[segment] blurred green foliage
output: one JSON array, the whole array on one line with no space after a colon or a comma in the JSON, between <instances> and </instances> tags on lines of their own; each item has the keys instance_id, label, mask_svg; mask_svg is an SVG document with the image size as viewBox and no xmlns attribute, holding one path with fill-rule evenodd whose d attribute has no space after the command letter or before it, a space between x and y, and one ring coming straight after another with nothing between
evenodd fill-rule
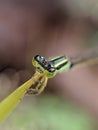
<instances>
[{"instance_id":1,"label":"blurred green foliage","mask_svg":"<svg viewBox=\"0 0 98 130\"><path fill-rule=\"evenodd\" d=\"M95 48L98 43L98 31L94 31L94 34L93 32L92 36L89 37L88 41L88 45L91 46L95 46Z\"/></svg>"},{"instance_id":2,"label":"blurred green foliage","mask_svg":"<svg viewBox=\"0 0 98 130\"><path fill-rule=\"evenodd\" d=\"M34 97L25 97L25 98L17 108L10 116L6 121L1 124L0 129L5 130L93 130L93 123L91 117L85 112L84 111L77 108L71 104L66 101L61 100L54 96L50 96L44 96L43 97L39 96L38 99L31 99Z\"/></svg>"}]
</instances>

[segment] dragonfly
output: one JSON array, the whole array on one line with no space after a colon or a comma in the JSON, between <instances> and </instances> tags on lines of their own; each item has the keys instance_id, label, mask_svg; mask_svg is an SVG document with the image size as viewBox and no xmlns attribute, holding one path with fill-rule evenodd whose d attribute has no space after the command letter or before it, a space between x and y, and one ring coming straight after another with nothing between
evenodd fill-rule
<instances>
[{"instance_id":1,"label":"dragonfly","mask_svg":"<svg viewBox=\"0 0 98 130\"><path fill-rule=\"evenodd\" d=\"M92 55L88 52L87 54L86 57L84 52L82 56L81 54L81 57L77 56L78 57L70 57L70 58L64 55L59 56L46 60L45 57L44 57L40 55L36 55L36 56L32 58L32 65L36 68L35 73L31 78L19 87L7 97L0 102L0 123L5 120L8 116L16 107L22 99L26 94L33 95L40 95L38 94L42 93L46 86L49 78L53 78L54 77L59 73L65 72L82 65L93 64L94 64L98 63L98 55L97 55L94 50L94 54L96 55Z\"/></svg>"}]
</instances>

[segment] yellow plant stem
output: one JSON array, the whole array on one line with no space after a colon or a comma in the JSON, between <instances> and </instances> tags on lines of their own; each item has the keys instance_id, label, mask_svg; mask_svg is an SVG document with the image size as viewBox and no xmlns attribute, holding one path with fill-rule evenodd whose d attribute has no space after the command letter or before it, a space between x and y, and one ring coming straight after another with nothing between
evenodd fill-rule
<instances>
[{"instance_id":1,"label":"yellow plant stem","mask_svg":"<svg viewBox=\"0 0 98 130\"><path fill-rule=\"evenodd\" d=\"M35 75L23 84L12 93L7 97L0 103L0 122L2 122L6 117L7 119L7 117L15 108L24 96L27 92L28 90L34 83L39 77L40 76L35 73Z\"/></svg>"}]
</instances>

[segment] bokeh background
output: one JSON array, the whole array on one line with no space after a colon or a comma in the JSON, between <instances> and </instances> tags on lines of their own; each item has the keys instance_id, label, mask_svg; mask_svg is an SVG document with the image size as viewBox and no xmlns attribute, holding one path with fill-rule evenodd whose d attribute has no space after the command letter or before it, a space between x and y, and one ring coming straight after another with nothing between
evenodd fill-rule
<instances>
[{"instance_id":1,"label":"bokeh background","mask_svg":"<svg viewBox=\"0 0 98 130\"><path fill-rule=\"evenodd\" d=\"M97 15L98 9L97 7L98 3L96 0L57 0L39 0L41 1L33 0L0 0L0 100L4 99L8 95L13 91L21 84L31 77L34 73L34 68L31 63L31 58L37 54L41 54L47 58L55 56L64 54L70 57L77 56L81 57L83 53L90 49L96 48L98 43L98 23L97 25L98 17ZM98 110L98 82L97 78L98 74L98 68L96 64L92 66L81 67L65 73L59 74L53 79L50 79L44 93L43 93L37 97L30 96L26 96L17 108L3 124L1 124L0 128L4 130L18 129L19 130L58 130L97 130Z\"/></svg>"}]
</instances>

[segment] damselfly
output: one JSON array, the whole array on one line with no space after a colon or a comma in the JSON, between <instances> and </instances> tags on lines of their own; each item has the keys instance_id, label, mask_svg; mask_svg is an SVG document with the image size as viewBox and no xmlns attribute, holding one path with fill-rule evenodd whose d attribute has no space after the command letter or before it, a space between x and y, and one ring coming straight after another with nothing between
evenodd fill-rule
<instances>
[{"instance_id":1,"label":"damselfly","mask_svg":"<svg viewBox=\"0 0 98 130\"><path fill-rule=\"evenodd\" d=\"M62 72L71 70L73 68L77 67L79 65L85 64L89 63L94 64L97 62L98 64L98 52L94 51L94 55L89 53L87 54L89 55L85 55L85 52L80 58L79 56L74 58L69 58L63 55L64 56L60 56L50 59L51 60L46 60L43 56L37 55L34 58L33 56L32 63L33 65L36 69L36 71L34 75L29 80L19 87L7 97L0 103L0 122L2 122L15 108L24 96L26 93L36 95L40 94L44 89L46 87L48 79L51 78L55 77L56 75L57 74Z\"/></svg>"},{"instance_id":2,"label":"damselfly","mask_svg":"<svg viewBox=\"0 0 98 130\"><path fill-rule=\"evenodd\" d=\"M39 77L37 81L34 82L36 83L32 85L29 89L27 93L35 95L40 94L44 89L47 83L47 80L50 78L54 78L52 77L56 76L56 74L64 71L65 70L69 70L73 65L66 56L59 56L47 61L43 56L37 55L32 59L32 63L34 67L35 66L36 67L36 71L35 75L39 75Z\"/></svg>"}]
</instances>

